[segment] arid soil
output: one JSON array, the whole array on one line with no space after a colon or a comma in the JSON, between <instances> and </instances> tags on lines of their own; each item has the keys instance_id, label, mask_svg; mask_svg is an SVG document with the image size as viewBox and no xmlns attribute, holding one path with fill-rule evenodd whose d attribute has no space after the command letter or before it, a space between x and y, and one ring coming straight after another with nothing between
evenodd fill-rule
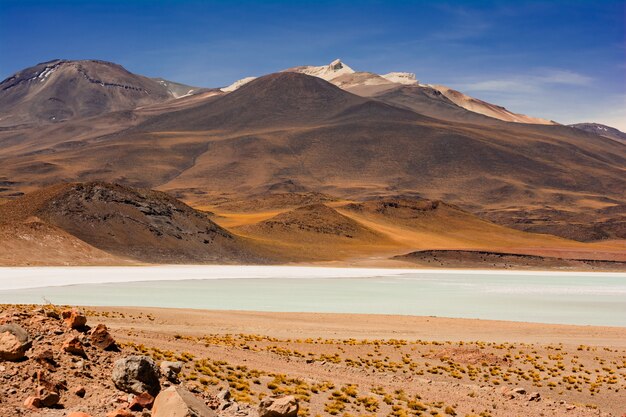
<instances>
[{"instance_id":1,"label":"arid soil","mask_svg":"<svg viewBox=\"0 0 626 417\"><path fill-rule=\"evenodd\" d=\"M85 359L62 351L61 344L72 334L89 341L89 334L67 328L63 321L46 315L53 307L2 306L1 320L18 323L28 329L35 341L24 362L2 362L4 381L0 395L0 415L66 416L69 410L84 411L98 417L127 404L127 395L115 388L109 377L113 360L132 354L147 354L158 362L168 360L184 362L180 378L182 385L210 404L221 390L228 387L242 415L248 410L255 410L260 398L274 394L294 394L300 401L300 416L508 416L621 416L626 409L622 393L626 387L626 330L622 328L569 326L487 321L394 316L228 312L139 308L94 308L85 310L89 325L104 323L120 347L120 352L103 351L87 344ZM53 380L65 382L59 408L36 412L25 410L22 403L34 388L30 376L41 369ZM36 359L37 354L49 348L57 365L53 368ZM84 398L72 393L80 384L87 390Z\"/></svg>"},{"instance_id":2,"label":"arid soil","mask_svg":"<svg viewBox=\"0 0 626 417\"><path fill-rule=\"evenodd\" d=\"M348 266L483 268L529 268L567 270L625 271L626 247L623 240L610 240L586 243L545 234L523 232L487 221L446 202L415 197L373 199L362 201L346 200L321 194L282 190L282 186L293 190L293 184L283 184L278 192L259 195L249 200L224 200L193 207L164 192L99 182L57 184L0 204L0 265L113 265L147 263L152 264L334 264Z\"/></svg>"}]
</instances>

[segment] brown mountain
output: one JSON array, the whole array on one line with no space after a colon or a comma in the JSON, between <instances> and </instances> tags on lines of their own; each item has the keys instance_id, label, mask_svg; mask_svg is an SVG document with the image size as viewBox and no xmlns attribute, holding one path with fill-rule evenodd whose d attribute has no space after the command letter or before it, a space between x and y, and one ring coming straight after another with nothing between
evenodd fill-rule
<instances>
[{"instance_id":1,"label":"brown mountain","mask_svg":"<svg viewBox=\"0 0 626 417\"><path fill-rule=\"evenodd\" d=\"M384 103L380 100L352 95L319 78L288 72L261 77L230 93L184 98L184 105L154 104L133 112L117 112L90 119L88 132L77 137L72 132L83 128L86 119L66 122L58 131L25 129L0 132L0 180L5 182L3 194L8 196L54 182L103 180L168 191L190 203L207 202L217 199L239 200L270 191L277 184L297 184L297 192L315 192L353 199L406 194L444 200L516 227L507 215L523 209L531 213L550 207L557 214L548 221L564 222L559 213L568 211L596 216L599 210L626 203L623 169L626 164L626 146L615 141L562 126L496 122L483 123L482 115L461 121L442 120L421 115L407 105ZM454 110L463 118L465 113L457 106ZM436 102L451 106L440 96ZM611 232L606 237L620 237Z\"/></svg>"},{"instance_id":2,"label":"brown mountain","mask_svg":"<svg viewBox=\"0 0 626 417\"><path fill-rule=\"evenodd\" d=\"M55 185L0 206L0 229L5 230L21 225L36 222L48 229L54 228L63 232L58 235L70 235L84 244L123 259L128 258L145 262L172 263L205 263L258 262L262 259L254 253L249 244L212 222L205 213L195 210L165 193L148 190L139 190L112 184L94 182ZM43 240L42 236L31 239L35 241ZM38 253L32 253L34 259Z\"/></svg>"},{"instance_id":3,"label":"brown mountain","mask_svg":"<svg viewBox=\"0 0 626 417\"><path fill-rule=\"evenodd\" d=\"M255 128L275 130L286 127L317 126L321 124L335 122L353 117L375 117L379 119L386 118L390 121L408 121L420 119L417 114L399 109L380 102L366 99L346 92L319 78L291 72L283 72L257 78L231 93L189 109L168 113L147 121L137 127L137 131L190 131L218 129L231 131Z\"/></svg>"},{"instance_id":4,"label":"brown mountain","mask_svg":"<svg viewBox=\"0 0 626 417\"><path fill-rule=\"evenodd\" d=\"M53 60L23 70L6 79L0 83L0 127L37 123L51 123L83 117L98 116L108 112L133 109L139 106L161 102L174 98L175 94L164 80L155 80L130 73L120 65L104 61L90 60L75 61Z\"/></svg>"}]
</instances>

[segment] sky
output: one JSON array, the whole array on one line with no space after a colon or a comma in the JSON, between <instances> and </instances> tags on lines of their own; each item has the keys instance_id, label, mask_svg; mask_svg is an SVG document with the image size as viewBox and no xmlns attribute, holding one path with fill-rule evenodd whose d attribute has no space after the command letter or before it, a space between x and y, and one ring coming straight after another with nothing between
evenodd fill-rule
<instances>
[{"instance_id":1,"label":"sky","mask_svg":"<svg viewBox=\"0 0 626 417\"><path fill-rule=\"evenodd\" d=\"M57 58L72 59L99 59L115 62L135 73L205 87L225 86L245 76L257 76L300 65L324 65L339 57L355 70L382 73L397 71L413 72L421 82L446 85L478 98L507 107L513 111L567 123L591 121L608 124L626 131L626 0L476 1L269 1L49 0L0 0L0 80L31 65Z\"/></svg>"}]
</instances>

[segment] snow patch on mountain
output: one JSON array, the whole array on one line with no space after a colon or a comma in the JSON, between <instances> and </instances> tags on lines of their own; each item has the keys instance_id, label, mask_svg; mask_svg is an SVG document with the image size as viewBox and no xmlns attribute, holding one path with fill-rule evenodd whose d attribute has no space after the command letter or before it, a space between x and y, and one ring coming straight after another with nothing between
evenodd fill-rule
<instances>
[{"instance_id":1,"label":"snow patch on mountain","mask_svg":"<svg viewBox=\"0 0 626 417\"><path fill-rule=\"evenodd\" d=\"M304 66L291 68L284 71L291 72L296 72L318 77L328 81L343 75L356 73L353 69L343 63L339 58L327 65L319 66Z\"/></svg>"},{"instance_id":2,"label":"snow patch on mountain","mask_svg":"<svg viewBox=\"0 0 626 417\"><path fill-rule=\"evenodd\" d=\"M258 77L246 77L244 78L236 81L230 85L226 87L221 88L220 90L224 92L231 92L236 90L242 86L252 81Z\"/></svg>"},{"instance_id":3,"label":"snow patch on mountain","mask_svg":"<svg viewBox=\"0 0 626 417\"><path fill-rule=\"evenodd\" d=\"M402 72L390 72L390 73L382 75L382 77L392 82L401 84L410 85L419 84L414 73Z\"/></svg>"}]
</instances>

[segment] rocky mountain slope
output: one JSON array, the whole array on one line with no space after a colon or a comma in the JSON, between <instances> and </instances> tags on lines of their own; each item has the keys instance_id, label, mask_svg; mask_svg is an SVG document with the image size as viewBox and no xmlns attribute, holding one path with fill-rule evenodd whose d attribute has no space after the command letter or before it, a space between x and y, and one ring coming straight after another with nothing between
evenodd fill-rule
<instances>
[{"instance_id":1,"label":"rocky mountain slope","mask_svg":"<svg viewBox=\"0 0 626 417\"><path fill-rule=\"evenodd\" d=\"M327 66L297 68L255 79L232 91L209 90L174 100L166 99L131 110L110 111L100 107L102 114L34 127L26 126L0 129L0 198L12 198L52 183L79 181L109 181L136 187L157 188L193 204L241 200L286 188L290 192L327 194L333 197L362 199L383 196L414 195L447 201L503 224L526 230L553 233L582 240L622 238L623 213L619 210L626 202L623 168L626 156L623 143L565 126L506 122L467 110L434 87L421 84L410 74L379 75L354 71L339 61ZM45 65L32 73L40 86L55 85L54 77L77 70L80 62L55 62L60 66L48 75ZM164 84L149 80L164 96L172 96ZM538 220L529 225L518 221L520 212ZM121 68L93 63L96 67L119 72ZM84 80L88 85L83 92L104 87ZM594 233L587 234L589 219L593 223ZM572 224L572 216L586 220ZM138 90L120 89L133 95Z\"/></svg>"},{"instance_id":2,"label":"rocky mountain slope","mask_svg":"<svg viewBox=\"0 0 626 417\"><path fill-rule=\"evenodd\" d=\"M625 144L626 144L626 133L623 132L615 128L609 126L596 123L580 123L568 125L571 127L578 129L601 136L609 138Z\"/></svg>"},{"instance_id":3,"label":"rocky mountain slope","mask_svg":"<svg viewBox=\"0 0 626 417\"><path fill-rule=\"evenodd\" d=\"M73 61L63 60L52 60L23 70L6 79L0 83L0 127L37 123L54 123L84 117L95 116L114 111L135 109L140 106L162 102L180 96L181 89L187 89L187 94L194 92L195 88L160 80L156 80L130 73L120 65L104 61L90 60Z\"/></svg>"},{"instance_id":4,"label":"rocky mountain slope","mask_svg":"<svg viewBox=\"0 0 626 417\"><path fill-rule=\"evenodd\" d=\"M108 253L109 262L112 255L122 259L161 263L213 263L258 262L262 260L245 241L236 237L210 220L207 214L197 211L164 193L147 190L138 190L111 184L95 182L94 183L62 184L44 189L0 206L0 230L5 230L35 222L43 224L42 228L50 228L61 231L59 235L72 237L81 244ZM31 257L34 262L40 253L48 256L46 246L40 244L39 251L35 244L42 241L42 236L33 232L33 244L26 249L32 250ZM21 249L13 247L14 252ZM4 241L2 245L11 245Z\"/></svg>"}]
</instances>

